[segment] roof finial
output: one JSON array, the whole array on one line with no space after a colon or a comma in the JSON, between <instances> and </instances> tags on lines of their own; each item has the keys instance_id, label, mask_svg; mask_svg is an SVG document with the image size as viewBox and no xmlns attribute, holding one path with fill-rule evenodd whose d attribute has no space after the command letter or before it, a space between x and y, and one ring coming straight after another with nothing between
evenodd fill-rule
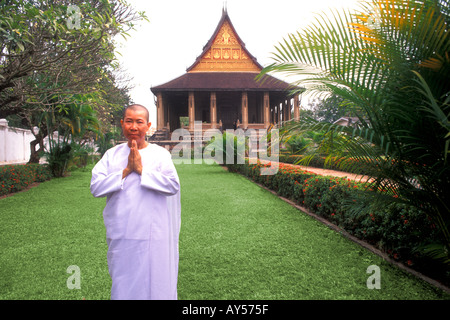
<instances>
[{"instance_id":1,"label":"roof finial","mask_svg":"<svg viewBox=\"0 0 450 320\"><path fill-rule=\"evenodd\" d=\"M223 12L226 13L227 11L227 0L225 0L223 6Z\"/></svg>"}]
</instances>

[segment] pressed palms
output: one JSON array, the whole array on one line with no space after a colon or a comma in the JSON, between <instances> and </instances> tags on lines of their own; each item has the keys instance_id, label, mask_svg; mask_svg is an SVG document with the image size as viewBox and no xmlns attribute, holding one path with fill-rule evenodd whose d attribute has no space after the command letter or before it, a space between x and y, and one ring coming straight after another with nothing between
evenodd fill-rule
<instances>
[{"instance_id":1,"label":"pressed palms","mask_svg":"<svg viewBox=\"0 0 450 320\"><path fill-rule=\"evenodd\" d=\"M275 62L264 69L262 73L275 72L301 76L294 84L312 92L340 95L352 108L353 115L359 118L357 126L347 127L306 119L286 124L284 135L296 135L309 129L326 130L325 140L314 152L322 152L326 146L329 161L346 169L364 168L364 173L372 178L369 188L375 191L372 198L367 196L353 206L356 215L365 213L375 205L384 205L392 201L403 201L420 208L432 219L442 232L443 241L439 251L440 257L449 262L450 235L449 231L450 209L448 193L450 189L450 170L448 157L450 138L449 112L450 108L450 5L449 1L376 0L361 2L359 10L350 11L335 11L317 16L316 21L305 29L290 35L277 46L273 58Z\"/></svg>"}]
</instances>

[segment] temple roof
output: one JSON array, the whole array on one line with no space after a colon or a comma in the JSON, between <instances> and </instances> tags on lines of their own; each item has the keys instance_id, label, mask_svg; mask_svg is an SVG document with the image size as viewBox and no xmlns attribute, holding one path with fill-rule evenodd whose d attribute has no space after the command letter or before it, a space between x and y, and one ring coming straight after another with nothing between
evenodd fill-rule
<instances>
[{"instance_id":1,"label":"temple roof","mask_svg":"<svg viewBox=\"0 0 450 320\"><path fill-rule=\"evenodd\" d=\"M237 33L230 19L226 10L224 8L221 19L212 36L203 49L203 51L193 64L188 68L185 74L164 84L150 88L154 94L164 91L248 91L285 91L290 88L290 85L269 75L264 76L264 81L257 81L256 76L260 73L263 68L257 61L257 60L246 48L244 43Z\"/></svg>"},{"instance_id":2,"label":"temple roof","mask_svg":"<svg viewBox=\"0 0 450 320\"><path fill-rule=\"evenodd\" d=\"M189 90L194 91L273 91L285 91L291 88L289 84L273 77L267 74L261 81L254 80L258 73L242 72L231 72L227 73L219 72L197 72L193 73L187 73L162 85L151 88L153 93L164 91L185 91Z\"/></svg>"}]
</instances>

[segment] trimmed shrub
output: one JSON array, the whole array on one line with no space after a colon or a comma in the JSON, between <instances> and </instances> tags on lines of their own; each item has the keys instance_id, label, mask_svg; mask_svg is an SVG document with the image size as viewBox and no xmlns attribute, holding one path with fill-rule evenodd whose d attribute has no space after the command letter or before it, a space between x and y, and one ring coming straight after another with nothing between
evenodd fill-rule
<instances>
[{"instance_id":1,"label":"trimmed shrub","mask_svg":"<svg viewBox=\"0 0 450 320\"><path fill-rule=\"evenodd\" d=\"M401 260L408 265L416 265L419 269L436 268L437 264L432 261L420 250L424 245L441 241L438 230L425 213L414 207L399 203L393 203L382 210L372 212L368 214L351 212L347 209L349 204L366 193L364 184L349 179L324 176L281 163L278 172L271 176L264 176L260 175L261 168L267 165L261 163L251 164L247 162L245 165L235 166L229 166L229 170L240 173L271 190L275 191L280 196L287 198L317 215L326 219L354 236L375 246L397 260Z\"/></svg>"}]
</instances>

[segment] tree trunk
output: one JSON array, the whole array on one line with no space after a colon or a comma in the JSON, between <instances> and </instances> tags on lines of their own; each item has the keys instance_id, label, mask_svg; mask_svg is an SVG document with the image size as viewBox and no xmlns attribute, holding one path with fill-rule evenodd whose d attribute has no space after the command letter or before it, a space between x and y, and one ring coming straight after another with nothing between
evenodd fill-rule
<instances>
[{"instance_id":1,"label":"tree trunk","mask_svg":"<svg viewBox=\"0 0 450 320\"><path fill-rule=\"evenodd\" d=\"M47 131L44 126L40 126L39 131L36 135L32 129L32 131L35 138L36 139L31 142L30 143L30 158L28 162L29 163L39 163L40 159L40 153L45 150L44 143L44 139L47 135ZM36 146L39 146L38 150L36 150Z\"/></svg>"},{"instance_id":2,"label":"tree trunk","mask_svg":"<svg viewBox=\"0 0 450 320\"><path fill-rule=\"evenodd\" d=\"M44 150L43 143L43 138L39 139L37 136L35 141L30 142L30 152L31 150L30 158L28 162L29 163L39 163L40 161L40 152ZM36 150L36 147L38 144L39 146L38 150Z\"/></svg>"}]
</instances>

